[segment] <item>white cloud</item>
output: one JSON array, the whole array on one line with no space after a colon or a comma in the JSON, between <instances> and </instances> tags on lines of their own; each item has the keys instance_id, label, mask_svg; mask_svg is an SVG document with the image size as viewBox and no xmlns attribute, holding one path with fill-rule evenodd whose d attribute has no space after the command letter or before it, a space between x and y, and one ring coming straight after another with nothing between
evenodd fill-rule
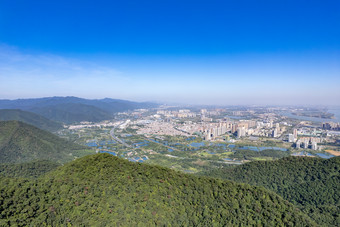
<instances>
[{"instance_id":1,"label":"white cloud","mask_svg":"<svg viewBox=\"0 0 340 227\"><path fill-rule=\"evenodd\" d=\"M91 61L49 54L25 53L9 46L0 45L0 99L9 98L21 98L51 96L75 96L87 98L102 98L106 97L144 101L161 101L204 104L311 104L325 103L337 104L340 97L340 92L338 88L340 80L338 66L328 67L326 63L312 64L308 61L302 61L300 66L297 62L291 63L291 58L287 61L276 61L272 63L264 59L252 63L249 59L243 60L226 60L217 59L215 64L212 58L207 61L192 59L188 65L180 59L164 60L127 59L123 60L115 59L108 59L104 65L102 60ZM124 68L124 72L114 67L109 66L114 65Z\"/></svg>"},{"instance_id":2,"label":"white cloud","mask_svg":"<svg viewBox=\"0 0 340 227\"><path fill-rule=\"evenodd\" d=\"M131 82L131 79L116 69L99 65L93 62L86 61L47 54L25 54L19 51L14 48L2 45L0 48L0 98L13 98L39 96L68 95L73 94L75 95L96 96L95 88L102 96L105 91L110 91L110 94L114 95L113 87L120 88Z\"/></svg>"}]
</instances>

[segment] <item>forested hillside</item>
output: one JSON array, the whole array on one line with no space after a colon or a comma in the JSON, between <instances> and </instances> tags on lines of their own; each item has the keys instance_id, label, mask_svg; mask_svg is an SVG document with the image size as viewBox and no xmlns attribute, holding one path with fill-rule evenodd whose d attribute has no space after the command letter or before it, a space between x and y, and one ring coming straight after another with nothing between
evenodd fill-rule
<instances>
[{"instance_id":1,"label":"forested hillside","mask_svg":"<svg viewBox=\"0 0 340 227\"><path fill-rule=\"evenodd\" d=\"M63 163L74 160L74 159L95 152L85 147L72 143L53 134L22 122L16 121L0 121L0 163L19 163L37 160L48 160Z\"/></svg>"},{"instance_id":2,"label":"forested hillside","mask_svg":"<svg viewBox=\"0 0 340 227\"><path fill-rule=\"evenodd\" d=\"M328 226L331 225L336 226L340 226L340 203L339 199L340 195L340 157L325 159L305 157L289 157L274 161L262 161L252 162L230 169L217 169L203 174L203 175L221 178L258 186L262 186L280 195L285 199L296 205L306 213L318 223Z\"/></svg>"},{"instance_id":3,"label":"forested hillside","mask_svg":"<svg viewBox=\"0 0 340 227\"><path fill-rule=\"evenodd\" d=\"M9 121L13 120L20 121L25 123L30 124L41 129L53 132L58 130L62 128L63 124L53 121L52 121L40 115L30 112L24 111L17 109L0 109L0 121Z\"/></svg>"},{"instance_id":4,"label":"forested hillside","mask_svg":"<svg viewBox=\"0 0 340 227\"><path fill-rule=\"evenodd\" d=\"M97 122L105 120L112 119L113 115L105 111L94 106L77 103L65 103L61 104L48 106L34 108L30 111L32 111L47 118L55 121L62 122L68 124L84 121Z\"/></svg>"},{"instance_id":5,"label":"forested hillside","mask_svg":"<svg viewBox=\"0 0 340 227\"><path fill-rule=\"evenodd\" d=\"M14 164L12 163L0 164L0 175L8 177L27 178L36 178L46 173L55 169L61 165L58 163L46 160L39 160L35 161L29 162Z\"/></svg>"},{"instance_id":6,"label":"forested hillside","mask_svg":"<svg viewBox=\"0 0 340 227\"><path fill-rule=\"evenodd\" d=\"M291 204L275 194L264 189L222 180L195 176L181 173L166 168L131 162L106 154L95 154L73 161L35 180L8 178L1 178L0 190L1 194L0 205L0 226L28 225L35 226L63 226L67 225L82 226L202 226L315 226L314 222Z\"/></svg>"},{"instance_id":7,"label":"forested hillside","mask_svg":"<svg viewBox=\"0 0 340 227\"><path fill-rule=\"evenodd\" d=\"M104 99L86 99L75 97L47 97L45 98L28 99L6 100L0 100L0 109L18 109L33 112L54 121L57 121L69 124L70 123L85 121L99 122L100 121L112 119L114 113L143 108L151 108L159 106L155 103L141 102L135 102L124 100L106 98ZM7 119L10 120L21 120L19 119Z\"/></svg>"}]
</instances>

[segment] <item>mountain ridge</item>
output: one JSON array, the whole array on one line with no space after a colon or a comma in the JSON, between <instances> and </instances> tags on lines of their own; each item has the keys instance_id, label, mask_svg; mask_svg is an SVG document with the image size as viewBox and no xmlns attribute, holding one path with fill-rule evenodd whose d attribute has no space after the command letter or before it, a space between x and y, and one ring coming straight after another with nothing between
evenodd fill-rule
<instances>
[{"instance_id":1,"label":"mountain ridge","mask_svg":"<svg viewBox=\"0 0 340 227\"><path fill-rule=\"evenodd\" d=\"M223 226L258 225L269 226L282 225L317 226L307 216L279 196L262 188L258 188L243 184L186 174L162 167L132 162L106 154L96 154L84 157L68 163L54 171L48 173L35 180L26 180L11 178L2 178L0 186L4 200L0 201L0 224L23 225L73 225L92 226L96 225L107 226L117 225L128 226L144 225L151 226L159 225L192 226ZM30 206L26 206L27 197L30 202Z\"/></svg>"},{"instance_id":2,"label":"mountain ridge","mask_svg":"<svg viewBox=\"0 0 340 227\"><path fill-rule=\"evenodd\" d=\"M84 155L93 153L94 152L83 146L75 144L59 137L47 131L45 131L31 125L18 121L0 121L0 163L18 163L43 159L55 161L59 163L63 163Z\"/></svg>"},{"instance_id":3,"label":"mountain ridge","mask_svg":"<svg viewBox=\"0 0 340 227\"><path fill-rule=\"evenodd\" d=\"M26 123L47 131L54 132L62 128L63 126L62 124L51 120L38 114L18 109L0 109L0 121L13 121L11 120L20 121Z\"/></svg>"},{"instance_id":4,"label":"mountain ridge","mask_svg":"<svg viewBox=\"0 0 340 227\"><path fill-rule=\"evenodd\" d=\"M43 116L51 120L60 121L66 123L70 123L84 121L97 121L108 120L112 118L113 114L130 110L145 108L153 108L158 106L158 104L147 102L134 102L125 100L105 98L103 99L85 99L72 96L65 97L50 97L30 99L2 100L0 100L0 109L19 109L32 112ZM78 106L80 110L76 110Z\"/></svg>"}]
</instances>

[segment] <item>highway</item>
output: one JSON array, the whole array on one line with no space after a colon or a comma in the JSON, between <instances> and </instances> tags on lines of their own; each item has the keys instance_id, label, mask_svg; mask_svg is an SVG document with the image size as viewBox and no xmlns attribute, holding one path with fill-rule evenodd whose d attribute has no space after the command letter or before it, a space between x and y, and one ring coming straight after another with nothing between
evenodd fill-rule
<instances>
[{"instance_id":1,"label":"highway","mask_svg":"<svg viewBox=\"0 0 340 227\"><path fill-rule=\"evenodd\" d=\"M116 127L117 127L119 126L115 126L115 127L111 129L110 134L113 139L118 142L122 144L127 147L132 148L132 146L126 143L117 137L115 136L114 131Z\"/></svg>"}]
</instances>

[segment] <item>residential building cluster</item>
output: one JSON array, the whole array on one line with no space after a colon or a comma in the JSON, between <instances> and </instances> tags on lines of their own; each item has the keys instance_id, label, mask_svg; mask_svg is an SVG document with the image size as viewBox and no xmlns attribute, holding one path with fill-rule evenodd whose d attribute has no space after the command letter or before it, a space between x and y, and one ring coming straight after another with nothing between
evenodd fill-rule
<instances>
[{"instance_id":1,"label":"residential building cluster","mask_svg":"<svg viewBox=\"0 0 340 227\"><path fill-rule=\"evenodd\" d=\"M325 122L324 124L323 122L323 127L321 127L325 130L336 130L336 131L340 130L340 125L339 123L331 122Z\"/></svg>"},{"instance_id":2,"label":"residential building cluster","mask_svg":"<svg viewBox=\"0 0 340 227\"><path fill-rule=\"evenodd\" d=\"M311 148L309 149L317 150L318 148L318 143L322 142L322 139L317 137L301 137L296 141L295 146L297 149L301 148L307 149Z\"/></svg>"},{"instance_id":3,"label":"residential building cluster","mask_svg":"<svg viewBox=\"0 0 340 227\"><path fill-rule=\"evenodd\" d=\"M191 118L196 117L196 113L194 113L189 110L185 109L182 109L178 111L161 110L157 111L158 116L159 115L162 115L168 118L174 118L172 117L181 118Z\"/></svg>"}]
</instances>

